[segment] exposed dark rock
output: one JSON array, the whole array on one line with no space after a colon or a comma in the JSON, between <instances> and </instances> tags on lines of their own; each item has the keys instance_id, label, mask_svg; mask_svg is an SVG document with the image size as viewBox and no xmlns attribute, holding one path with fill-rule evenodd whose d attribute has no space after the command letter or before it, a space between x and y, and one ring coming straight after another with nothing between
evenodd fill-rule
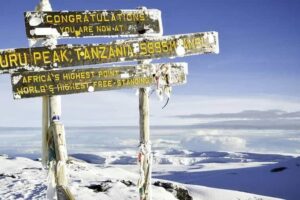
<instances>
[{"instance_id":1,"label":"exposed dark rock","mask_svg":"<svg viewBox=\"0 0 300 200\"><path fill-rule=\"evenodd\" d=\"M193 199L189 194L187 189L182 189L184 188L177 187L177 189L174 189L178 192L177 193L176 197L180 200L191 200Z\"/></svg>"},{"instance_id":2,"label":"exposed dark rock","mask_svg":"<svg viewBox=\"0 0 300 200\"><path fill-rule=\"evenodd\" d=\"M22 168L25 170L37 170L41 171L42 169L43 168L34 167L31 167L27 168Z\"/></svg>"},{"instance_id":3,"label":"exposed dark rock","mask_svg":"<svg viewBox=\"0 0 300 200\"><path fill-rule=\"evenodd\" d=\"M287 169L287 167L279 167L271 169L271 172L279 172L283 171Z\"/></svg>"},{"instance_id":4,"label":"exposed dark rock","mask_svg":"<svg viewBox=\"0 0 300 200\"><path fill-rule=\"evenodd\" d=\"M16 178L16 176L15 175L11 175L5 174L1 173L3 174L0 174L0 178L3 178L1 177L6 178L4 177Z\"/></svg>"},{"instance_id":5,"label":"exposed dark rock","mask_svg":"<svg viewBox=\"0 0 300 200\"><path fill-rule=\"evenodd\" d=\"M182 187L175 185L171 183L157 181L157 182L154 183L155 186L162 187L173 194L179 199L177 200L193 200L193 199L189 194L188 190Z\"/></svg>"},{"instance_id":6,"label":"exposed dark rock","mask_svg":"<svg viewBox=\"0 0 300 200\"><path fill-rule=\"evenodd\" d=\"M121 180L121 183L125 184L127 187L133 186L137 186L131 181L129 180L125 181L127 180Z\"/></svg>"},{"instance_id":7,"label":"exposed dark rock","mask_svg":"<svg viewBox=\"0 0 300 200\"><path fill-rule=\"evenodd\" d=\"M90 189L91 189L95 192L107 192L112 186L112 181L110 180L106 180L108 181L104 181L99 184L94 184L89 186L85 186Z\"/></svg>"},{"instance_id":8,"label":"exposed dark rock","mask_svg":"<svg viewBox=\"0 0 300 200\"><path fill-rule=\"evenodd\" d=\"M161 182L158 181L153 184L156 186L163 187L165 189L170 192L172 192L174 189L174 187L172 183L162 182Z\"/></svg>"}]
</instances>

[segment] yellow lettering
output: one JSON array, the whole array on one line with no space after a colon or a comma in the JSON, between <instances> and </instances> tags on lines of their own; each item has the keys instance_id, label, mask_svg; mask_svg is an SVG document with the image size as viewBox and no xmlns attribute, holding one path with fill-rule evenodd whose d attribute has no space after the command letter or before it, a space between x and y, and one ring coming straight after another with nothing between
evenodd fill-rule
<instances>
[{"instance_id":1,"label":"yellow lettering","mask_svg":"<svg viewBox=\"0 0 300 200\"><path fill-rule=\"evenodd\" d=\"M41 52L33 52L33 57L34 65L36 65L38 61L42 60L42 56Z\"/></svg>"},{"instance_id":2,"label":"yellow lettering","mask_svg":"<svg viewBox=\"0 0 300 200\"><path fill-rule=\"evenodd\" d=\"M60 54L62 62L68 62L69 60L67 56L67 49L63 50L60 50Z\"/></svg>"},{"instance_id":3,"label":"yellow lettering","mask_svg":"<svg viewBox=\"0 0 300 200\"><path fill-rule=\"evenodd\" d=\"M113 12L111 15L111 21L116 21L116 18Z\"/></svg>"},{"instance_id":4,"label":"yellow lettering","mask_svg":"<svg viewBox=\"0 0 300 200\"><path fill-rule=\"evenodd\" d=\"M154 43L155 53L161 53L162 52L161 47L161 43L160 42L156 42Z\"/></svg>"},{"instance_id":5,"label":"yellow lettering","mask_svg":"<svg viewBox=\"0 0 300 200\"><path fill-rule=\"evenodd\" d=\"M9 55L10 59L9 58L10 64L10 66L18 66L17 59L17 55L14 53ZM16 65L13 65L14 64Z\"/></svg>"},{"instance_id":6,"label":"yellow lettering","mask_svg":"<svg viewBox=\"0 0 300 200\"><path fill-rule=\"evenodd\" d=\"M124 56L122 48L122 46L120 45L116 46L115 47L115 53L116 57L123 57Z\"/></svg>"},{"instance_id":7,"label":"yellow lettering","mask_svg":"<svg viewBox=\"0 0 300 200\"><path fill-rule=\"evenodd\" d=\"M33 76L33 81L34 83L39 82L38 79L40 77L36 76Z\"/></svg>"},{"instance_id":8,"label":"yellow lettering","mask_svg":"<svg viewBox=\"0 0 300 200\"><path fill-rule=\"evenodd\" d=\"M87 15L86 15L84 15L84 22L87 22L88 24L89 20Z\"/></svg>"},{"instance_id":9,"label":"yellow lettering","mask_svg":"<svg viewBox=\"0 0 300 200\"><path fill-rule=\"evenodd\" d=\"M29 92L30 94L35 93L35 87L33 86L29 86Z\"/></svg>"},{"instance_id":10,"label":"yellow lettering","mask_svg":"<svg viewBox=\"0 0 300 200\"><path fill-rule=\"evenodd\" d=\"M101 16L103 17L104 21L109 22L108 16L106 15Z\"/></svg>"},{"instance_id":11,"label":"yellow lettering","mask_svg":"<svg viewBox=\"0 0 300 200\"><path fill-rule=\"evenodd\" d=\"M99 77L110 78L118 75L119 74L119 70L100 70L98 73L98 75Z\"/></svg>"},{"instance_id":12,"label":"yellow lettering","mask_svg":"<svg viewBox=\"0 0 300 200\"><path fill-rule=\"evenodd\" d=\"M82 54L80 53L82 52L81 49L81 48L74 49L75 53L76 51L77 60L80 61L81 59Z\"/></svg>"},{"instance_id":13,"label":"yellow lettering","mask_svg":"<svg viewBox=\"0 0 300 200\"><path fill-rule=\"evenodd\" d=\"M142 55L146 55L147 53L147 44L145 42L141 42L143 43L140 43L139 48L140 46L140 54Z\"/></svg>"},{"instance_id":14,"label":"yellow lettering","mask_svg":"<svg viewBox=\"0 0 300 200\"><path fill-rule=\"evenodd\" d=\"M127 55L130 56L134 56L134 53L131 45L127 45L127 49L128 47L127 51ZM126 53L125 47L124 50Z\"/></svg>"},{"instance_id":15,"label":"yellow lettering","mask_svg":"<svg viewBox=\"0 0 300 200\"><path fill-rule=\"evenodd\" d=\"M78 22L82 22L82 16L79 14L77 14L76 16L76 20L77 24Z\"/></svg>"},{"instance_id":16,"label":"yellow lettering","mask_svg":"<svg viewBox=\"0 0 300 200\"><path fill-rule=\"evenodd\" d=\"M106 46L99 46L99 50L101 51L101 59L107 59L107 56L105 55L106 51Z\"/></svg>"},{"instance_id":17,"label":"yellow lettering","mask_svg":"<svg viewBox=\"0 0 300 200\"><path fill-rule=\"evenodd\" d=\"M74 15L70 15L69 17L69 21L70 23L74 23L75 21L75 16Z\"/></svg>"},{"instance_id":18,"label":"yellow lettering","mask_svg":"<svg viewBox=\"0 0 300 200\"><path fill-rule=\"evenodd\" d=\"M190 39L186 38L185 40L184 38L184 48L186 49L190 49L194 48L195 44L194 39Z\"/></svg>"},{"instance_id":19,"label":"yellow lettering","mask_svg":"<svg viewBox=\"0 0 300 200\"><path fill-rule=\"evenodd\" d=\"M55 81L59 81L60 79L60 75L58 74L54 74L54 79Z\"/></svg>"},{"instance_id":20,"label":"yellow lettering","mask_svg":"<svg viewBox=\"0 0 300 200\"><path fill-rule=\"evenodd\" d=\"M173 51L177 48L177 44L175 40L171 40L170 42L169 40L169 47L170 45L169 51Z\"/></svg>"},{"instance_id":21,"label":"yellow lettering","mask_svg":"<svg viewBox=\"0 0 300 200\"><path fill-rule=\"evenodd\" d=\"M60 56L57 51L54 51L53 54L53 62L56 63L60 63L61 62L60 57Z\"/></svg>"},{"instance_id":22,"label":"yellow lettering","mask_svg":"<svg viewBox=\"0 0 300 200\"><path fill-rule=\"evenodd\" d=\"M109 50L110 48L109 53L109 59L113 57L114 59L115 55L114 50L112 46L110 46Z\"/></svg>"},{"instance_id":23,"label":"yellow lettering","mask_svg":"<svg viewBox=\"0 0 300 200\"><path fill-rule=\"evenodd\" d=\"M99 59L99 49L95 47L92 47L91 50L91 55L92 59L97 59L95 58Z\"/></svg>"},{"instance_id":24,"label":"yellow lettering","mask_svg":"<svg viewBox=\"0 0 300 200\"><path fill-rule=\"evenodd\" d=\"M61 18L61 23L68 23L69 19L68 21L68 16L66 15L62 15Z\"/></svg>"},{"instance_id":25,"label":"yellow lettering","mask_svg":"<svg viewBox=\"0 0 300 200\"><path fill-rule=\"evenodd\" d=\"M88 49L86 48L84 52L84 59L86 60L90 60L91 59Z\"/></svg>"},{"instance_id":26,"label":"yellow lettering","mask_svg":"<svg viewBox=\"0 0 300 200\"><path fill-rule=\"evenodd\" d=\"M196 37L195 40L195 45L198 47L203 45L203 38L201 37Z\"/></svg>"},{"instance_id":27,"label":"yellow lettering","mask_svg":"<svg viewBox=\"0 0 300 200\"><path fill-rule=\"evenodd\" d=\"M27 58L27 54L25 53L23 53L23 60L22 57L21 52L19 55L19 62L21 66L23 66L28 65Z\"/></svg>"},{"instance_id":28,"label":"yellow lettering","mask_svg":"<svg viewBox=\"0 0 300 200\"><path fill-rule=\"evenodd\" d=\"M22 81L22 83L28 83L27 79L26 81L26 76L23 76Z\"/></svg>"},{"instance_id":29,"label":"yellow lettering","mask_svg":"<svg viewBox=\"0 0 300 200\"><path fill-rule=\"evenodd\" d=\"M150 54L154 54L154 47L153 42L149 42L148 45L148 51Z\"/></svg>"},{"instance_id":30,"label":"yellow lettering","mask_svg":"<svg viewBox=\"0 0 300 200\"><path fill-rule=\"evenodd\" d=\"M133 21L139 21L139 15L137 14L133 14Z\"/></svg>"},{"instance_id":31,"label":"yellow lettering","mask_svg":"<svg viewBox=\"0 0 300 200\"><path fill-rule=\"evenodd\" d=\"M122 81L121 80L117 80L117 87L121 87L122 85Z\"/></svg>"},{"instance_id":32,"label":"yellow lettering","mask_svg":"<svg viewBox=\"0 0 300 200\"><path fill-rule=\"evenodd\" d=\"M46 87L44 86L40 86L40 91L38 91L36 90L37 93L45 93L46 91Z\"/></svg>"},{"instance_id":33,"label":"yellow lettering","mask_svg":"<svg viewBox=\"0 0 300 200\"><path fill-rule=\"evenodd\" d=\"M133 17L131 13L128 13L126 19L128 21L132 21L133 19Z\"/></svg>"},{"instance_id":34,"label":"yellow lettering","mask_svg":"<svg viewBox=\"0 0 300 200\"><path fill-rule=\"evenodd\" d=\"M92 18L92 22L95 22L95 18L96 14L92 14L91 12L90 17Z\"/></svg>"},{"instance_id":35,"label":"yellow lettering","mask_svg":"<svg viewBox=\"0 0 300 200\"><path fill-rule=\"evenodd\" d=\"M140 17L139 20L141 21L145 21L145 14L143 13L144 14L140 14L139 17Z\"/></svg>"},{"instance_id":36,"label":"yellow lettering","mask_svg":"<svg viewBox=\"0 0 300 200\"><path fill-rule=\"evenodd\" d=\"M162 51L166 53L167 53L169 49L168 46L167 42L165 41L161 41Z\"/></svg>"},{"instance_id":37,"label":"yellow lettering","mask_svg":"<svg viewBox=\"0 0 300 200\"><path fill-rule=\"evenodd\" d=\"M53 85L49 85L48 88L49 90L53 95L54 91L54 86Z\"/></svg>"},{"instance_id":38,"label":"yellow lettering","mask_svg":"<svg viewBox=\"0 0 300 200\"><path fill-rule=\"evenodd\" d=\"M54 23L56 24L60 24L60 16L58 15L54 15L53 19L54 17Z\"/></svg>"},{"instance_id":39,"label":"yellow lettering","mask_svg":"<svg viewBox=\"0 0 300 200\"><path fill-rule=\"evenodd\" d=\"M50 52L48 51L44 51L43 54L43 60L44 64L50 64L51 63L50 59L49 55L50 57Z\"/></svg>"},{"instance_id":40,"label":"yellow lettering","mask_svg":"<svg viewBox=\"0 0 300 200\"><path fill-rule=\"evenodd\" d=\"M53 16L51 15L46 15L46 23L54 24L53 23Z\"/></svg>"},{"instance_id":41,"label":"yellow lettering","mask_svg":"<svg viewBox=\"0 0 300 200\"><path fill-rule=\"evenodd\" d=\"M8 56L4 54L5 55L1 54L0 55L0 64L2 68L5 68L9 66L8 61Z\"/></svg>"}]
</instances>

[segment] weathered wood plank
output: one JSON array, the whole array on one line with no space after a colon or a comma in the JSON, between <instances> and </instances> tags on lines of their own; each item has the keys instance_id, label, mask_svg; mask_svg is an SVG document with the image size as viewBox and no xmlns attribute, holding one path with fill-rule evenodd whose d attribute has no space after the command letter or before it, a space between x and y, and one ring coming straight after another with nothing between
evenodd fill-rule
<instances>
[{"instance_id":1,"label":"weathered wood plank","mask_svg":"<svg viewBox=\"0 0 300 200\"><path fill-rule=\"evenodd\" d=\"M35 72L30 72L16 73L12 74L12 82L14 98L17 99L42 96L64 95L69 94L89 92L108 90L113 90L125 88L136 88L153 86L157 84L162 85L171 85L182 84L186 82L187 67L187 63L170 63L166 64L153 64L132 66L97 68L76 69L70 70L58 70Z\"/></svg>"},{"instance_id":2,"label":"weathered wood plank","mask_svg":"<svg viewBox=\"0 0 300 200\"><path fill-rule=\"evenodd\" d=\"M156 9L138 9L134 10L112 10L108 11L104 10L82 11L64 11L42 12L26 12L24 13L27 37L32 39L50 36L54 36L58 38L86 37L109 36L161 36L162 34L161 12Z\"/></svg>"},{"instance_id":3,"label":"weathered wood plank","mask_svg":"<svg viewBox=\"0 0 300 200\"><path fill-rule=\"evenodd\" d=\"M34 71L38 71L42 69L48 69L62 67L80 66L104 63L108 63L140 60L147 59L154 59L166 57L180 57L200 54L219 53L218 32L205 32L203 33L196 33L181 35L167 36L155 38L145 38L125 40L118 40L111 43L105 44L73 45L61 45L46 47L39 47L0 51L0 73L7 73L21 70Z\"/></svg>"}]
</instances>

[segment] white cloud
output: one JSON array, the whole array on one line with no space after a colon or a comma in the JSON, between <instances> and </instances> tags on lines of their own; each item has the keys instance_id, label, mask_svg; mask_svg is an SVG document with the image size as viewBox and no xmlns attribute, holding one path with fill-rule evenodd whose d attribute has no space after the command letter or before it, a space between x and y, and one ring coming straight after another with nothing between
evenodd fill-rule
<instances>
[{"instance_id":1,"label":"white cloud","mask_svg":"<svg viewBox=\"0 0 300 200\"><path fill-rule=\"evenodd\" d=\"M212 130L214 131L209 131L205 132L203 131L199 132L196 136L192 136L181 141L182 146L188 149L189 150L201 152L202 151L243 151L247 149L247 144L246 140L240 137L234 136L230 136L222 134L223 133L216 130Z\"/></svg>"},{"instance_id":2,"label":"white cloud","mask_svg":"<svg viewBox=\"0 0 300 200\"><path fill-rule=\"evenodd\" d=\"M298 137L290 137L292 138L287 138L287 140L291 141L300 142L300 138Z\"/></svg>"},{"instance_id":3,"label":"white cloud","mask_svg":"<svg viewBox=\"0 0 300 200\"><path fill-rule=\"evenodd\" d=\"M188 109L189 112L197 114L202 113L208 113L206 114L215 113L225 113L240 112L246 110L275 110L292 111L296 111L300 110L300 104L299 99L288 98L284 97L266 96L233 97L215 96L211 96L207 97L203 96L185 96L181 95L179 96L175 96L173 100L176 102L173 107L180 105L181 108L194 108L192 109Z\"/></svg>"},{"instance_id":4,"label":"white cloud","mask_svg":"<svg viewBox=\"0 0 300 200\"><path fill-rule=\"evenodd\" d=\"M121 140L119 144L120 146L129 147L137 147L139 144L139 140L135 139L124 139L126 140Z\"/></svg>"},{"instance_id":5,"label":"white cloud","mask_svg":"<svg viewBox=\"0 0 300 200\"><path fill-rule=\"evenodd\" d=\"M183 119L169 118L172 116L181 115L219 113L228 113L239 112L245 110L267 110L276 109L286 111L300 111L300 101L293 99L273 97L211 97L184 95L176 95L176 91L174 88L174 92L166 108L161 109L165 102L158 101L154 93L151 97L150 102L151 125L182 125L193 124L201 122L199 119ZM116 91L99 92L84 94L79 94L62 96L62 121L67 126L94 126L109 125L113 126L120 125L130 125L137 126L139 123L138 98L135 94L135 90ZM0 108L2 115L0 119L0 126L30 126L41 127L41 98L37 98L22 100L13 100L11 92L6 88L1 87L0 90L1 94L0 103Z\"/></svg>"}]
</instances>

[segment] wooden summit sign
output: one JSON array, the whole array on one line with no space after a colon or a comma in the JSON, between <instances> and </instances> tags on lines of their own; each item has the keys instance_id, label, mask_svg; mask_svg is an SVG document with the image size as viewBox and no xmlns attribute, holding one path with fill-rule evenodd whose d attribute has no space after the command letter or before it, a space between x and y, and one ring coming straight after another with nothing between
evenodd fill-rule
<instances>
[{"instance_id":1,"label":"wooden summit sign","mask_svg":"<svg viewBox=\"0 0 300 200\"><path fill-rule=\"evenodd\" d=\"M139 9L135 10L123 10L101 11L97 10L93 11L65 11L43 12L24 12L27 37L32 39L37 38L43 38L49 36L54 36L58 38L86 37L105 36L111 36L115 35L124 36L137 36L141 35L150 36L161 36L162 34L161 12L156 9Z\"/></svg>"},{"instance_id":2,"label":"wooden summit sign","mask_svg":"<svg viewBox=\"0 0 300 200\"><path fill-rule=\"evenodd\" d=\"M128 40L118 40L114 42L106 44L73 45L61 45L45 47L41 47L25 48L5 50L0 51L0 73L6 73L20 70L35 71L41 70L41 68L48 69L62 67L66 67L88 65L104 63L131 61L168 57L177 57L200 54L213 53L219 53L218 32L205 32L203 33L196 33L181 35L167 36L156 38L144 38Z\"/></svg>"},{"instance_id":3,"label":"wooden summit sign","mask_svg":"<svg viewBox=\"0 0 300 200\"><path fill-rule=\"evenodd\" d=\"M11 75L12 77L13 95L15 99L43 96L50 95L48 96L79 93L128 88L136 88L147 87L155 85L160 86L168 86L182 84L186 82L187 68L187 63L170 63L166 64L146 64L134 66L111 67L107 68L97 68L77 69L59 70L32 72L15 73Z\"/></svg>"}]
</instances>

